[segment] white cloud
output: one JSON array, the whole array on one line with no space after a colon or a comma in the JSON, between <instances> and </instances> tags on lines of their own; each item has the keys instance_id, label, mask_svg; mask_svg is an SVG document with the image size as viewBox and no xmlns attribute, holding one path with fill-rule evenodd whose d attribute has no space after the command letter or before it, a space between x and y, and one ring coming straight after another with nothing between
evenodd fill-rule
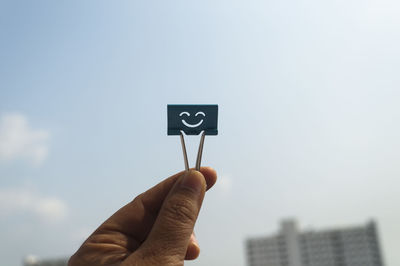
<instances>
[{"instance_id":1,"label":"white cloud","mask_svg":"<svg viewBox=\"0 0 400 266\"><path fill-rule=\"evenodd\" d=\"M216 188L222 193L225 194L225 195L230 193L231 192L233 183L232 178L228 175L223 175L219 176L216 184Z\"/></svg>"},{"instance_id":2,"label":"white cloud","mask_svg":"<svg viewBox=\"0 0 400 266\"><path fill-rule=\"evenodd\" d=\"M35 265L39 263L39 260L37 256L33 255L29 255L25 257L24 260L24 266L25 264L28 265Z\"/></svg>"},{"instance_id":3,"label":"white cloud","mask_svg":"<svg viewBox=\"0 0 400 266\"><path fill-rule=\"evenodd\" d=\"M40 216L47 219L58 220L65 218L66 214L66 204L62 201L59 199L53 197L53 198L39 198L34 206L35 208L35 212Z\"/></svg>"},{"instance_id":4,"label":"white cloud","mask_svg":"<svg viewBox=\"0 0 400 266\"><path fill-rule=\"evenodd\" d=\"M29 161L35 165L39 165L46 159L48 152L48 145L49 131L38 129L31 129L25 116L18 114L3 114L0 118L0 160L7 161L23 158Z\"/></svg>"},{"instance_id":5,"label":"white cloud","mask_svg":"<svg viewBox=\"0 0 400 266\"><path fill-rule=\"evenodd\" d=\"M363 12L361 12L361 22L364 27L366 26L378 29L398 29L400 26L400 18L399 14L400 10L400 2L396 0L369 0L362 3L363 8Z\"/></svg>"},{"instance_id":6,"label":"white cloud","mask_svg":"<svg viewBox=\"0 0 400 266\"><path fill-rule=\"evenodd\" d=\"M8 216L19 213L27 213L32 214L45 221L51 222L55 222L63 220L67 214L67 205L61 200L57 198L51 197L45 197L29 189L25 188L0 188L0 216Z\"/></svg>"}]
</instances>

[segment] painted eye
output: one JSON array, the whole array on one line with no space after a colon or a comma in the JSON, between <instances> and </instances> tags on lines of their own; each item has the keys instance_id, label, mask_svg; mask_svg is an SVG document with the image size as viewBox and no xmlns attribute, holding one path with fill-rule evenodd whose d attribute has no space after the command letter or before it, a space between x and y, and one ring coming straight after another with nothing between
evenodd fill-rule
<instances>
[{"instance_id":1,"label":"painted eye","mask_svg":"<svg viewBox=\"0 0 400 266\"><path fill-rule=\"evenodd\" d=\"M189 113L185 111L183 112L182 112L178 115L180 116L185 115L190 116L190 113ZM197 114L196 113L196 115L197 115Z\"/></svg>"},{"instance_id":2,"label":"painted eye","mask_svg":"<svg viewBox=\"0 0 400 266\"><path fill-rule=\"evenodd\" d=\"M205 113L201 111L199 112L198 112L194 115L196 116L201 115L205 116Z\"/></svg>"}]
</instances>

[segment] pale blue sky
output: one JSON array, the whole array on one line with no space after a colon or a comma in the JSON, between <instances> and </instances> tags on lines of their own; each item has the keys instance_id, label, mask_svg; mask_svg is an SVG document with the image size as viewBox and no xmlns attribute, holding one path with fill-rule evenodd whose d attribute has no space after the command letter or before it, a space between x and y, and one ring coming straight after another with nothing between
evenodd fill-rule
<instances>
[{"instance_id":1,"label":"pale blue sky","mask_svg":"<svg viewBox=\"0 0 400 266\"><path fill-rule=\"evenodd\" d=\"M196 228L202 251L200 259L187 265L245 266L244 241L246 237L273 233L282 218L296 217L301 225L317 228L362 224L373 218L378 222L387 266L400 265L398 249L400 236L399 182L400 134L400 74L400 4L396 0L299 1L67 1L4 1L0 2L0 150L0 256L4 265L17 266L26 254L50 257L68 255L76 250L83 238L120 207L151 186L183 168L179 138L166 136L166 105L170 103L219 103L219 136L206 138L202 164L213 166L220 175L219 183L207 196ZM189 137L188 144L190 163L194 163L199 138ZM11 140L14 131L18 137Z\"/></svg>"}]
</instances>

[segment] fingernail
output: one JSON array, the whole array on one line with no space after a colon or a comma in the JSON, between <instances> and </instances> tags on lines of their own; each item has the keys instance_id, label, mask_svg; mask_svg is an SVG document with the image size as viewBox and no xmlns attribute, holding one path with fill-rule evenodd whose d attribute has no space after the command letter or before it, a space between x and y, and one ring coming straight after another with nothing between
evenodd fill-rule
<instances>
[{"instance_id":1,"label":"fingernail","mask_svg":"<svg viewBox=\"0 0 400 266\"><path fill-rule=\"evenodd\" d=\"M203 180L201 180L205 178L199 172L191 170L191 171L186 172L181 182L181 187L188 189L197 194L200 194L203 188L204 184Z\"/></svg>"},{"instance_id":2,"label":"fingernail","mask_svg":"<svg viewBox=\"0 0 400 266\"><path fill-rule=\"evenodd\" d=\"M191 239L194 244L199 247L199 244L197 239L194 233L191 235Z\"/></svg>"}]
</instances>

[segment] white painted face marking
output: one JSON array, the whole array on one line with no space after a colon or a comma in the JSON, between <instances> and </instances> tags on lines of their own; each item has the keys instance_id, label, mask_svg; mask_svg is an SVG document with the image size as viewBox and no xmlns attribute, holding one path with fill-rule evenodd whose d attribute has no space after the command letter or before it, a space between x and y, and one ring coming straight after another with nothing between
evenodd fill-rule
<instances>
[{"instance_id":1,"label":"white painted face marking","mask_svg":"<svg viewBox=\"0 0 400 266\"><path fill-rule=\"evenodd\" d=\"M200 115L198 114L205 116L205 113L201 111L198 112L194 115L196 116Z\"/></svg>"},{"instance_id":2,"label":"white painted face marking","mask_svg":"<svg viewBox=\"0 0 400 266\"><path fill-rule=\"evenodd\" d=\"M204 120L202 118L201 121L199 123L195 124L191 124L187 123L184 119L182 119L182 123L186 126L191 128L195 128L199 126L203 123ZM184 115L190 116L190 113L185 111L179 114L180 117ZM205 113L201 111L195 114L195 116L202 115L205 117Z\"/></svg>"},{"instance_id":3,"label":"white painted face marking","mask_svg":"<svg viewBox=\"0 0 400 266\"><path fill-rule=\"evenodd\" d=\"M190 116L190 113L189 113L185 111L183 112L182 112L178 115L181 116L185 114L188 116Z\"/></svg>"}]
</instances>

